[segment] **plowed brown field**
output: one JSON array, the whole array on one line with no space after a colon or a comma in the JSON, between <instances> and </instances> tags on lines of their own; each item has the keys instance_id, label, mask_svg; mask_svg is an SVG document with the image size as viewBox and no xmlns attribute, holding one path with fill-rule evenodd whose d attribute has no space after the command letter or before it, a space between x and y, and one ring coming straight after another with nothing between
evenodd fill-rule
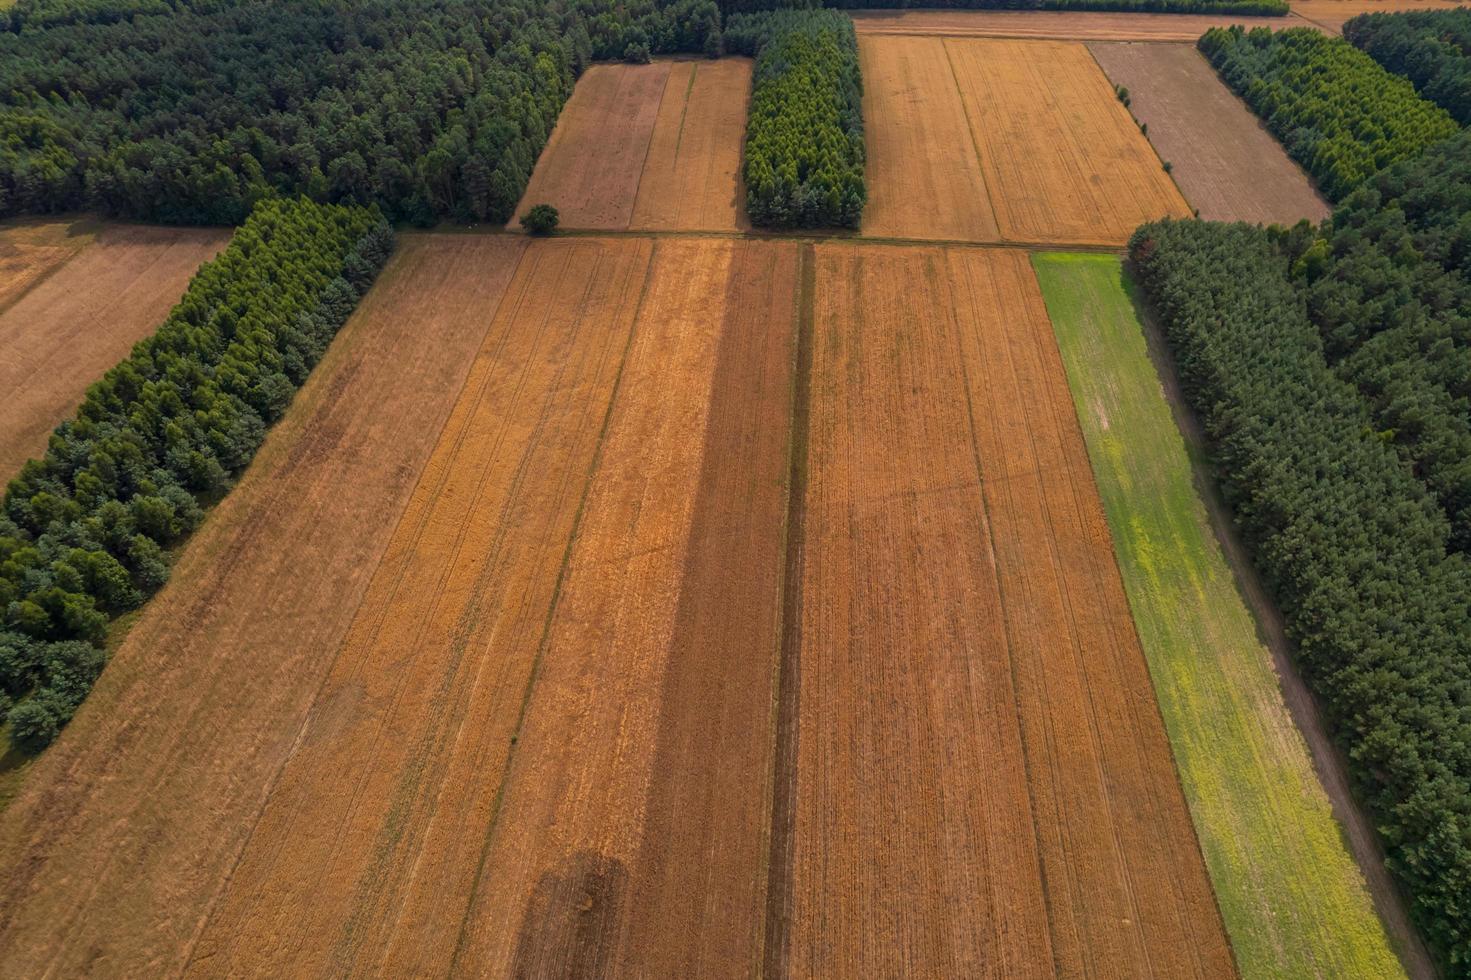
<instances>
[{"instance_id":1,"label":"plowed brown field","mask_svg":"<svg viewBox=\"0 0 1471 980\"><path fill-rule=\"evenodd\" d=\"M750 976L759 964L773 738L772 709L780 623L782 550L796 307L796 246L761 243L661 243L649 289L553 620L456 966L469 976Z\"/></svg>"},{"instance_id":2,"label":"plowed brown field","mask_svg":"<svg viewBox=\"0 0 1471 980\"><path fill-rule=\"evenodd\" d=\"M869 195L863 218L863 232L871 236L996 242L999 233L964 106L941 38L864 38L860 39Z\"/></svg>"},{"instance_id":3,"label":"plowed brown field","mask_svg":"<svg viewBox=\"0 0 1471 980\"><path fill-rule=\"evenodd\" d=\"M30 283L5 306L3 299L14 287L0 286L0 435L0 486L14 476L26 460L45 451L50 432L76 409L87 387L129 353L132 345L155 330L182 295L195 270L229 243L228 231L108 225L90 243L76 248L62 235L43 235L52 242L32 252L19 242L10 250L0 245L0 274L10 265L20 265L18 278Z\"/></svg>"},{"instance_id":4,"label":"plowed brown field","mask_svg":"<svg viewBox=\"0 0 1471 980\"><path fill-rule=\"evenodd\" d=\"M676 63L672 66L639 185L631 228L646 230L725 231L745 229L743 190L740 168L753 63L744 57L713 61Z\"/></svg>"},{"instance_id":5,"label":"plowed brown field","mask_svg":"<svg viewBox=\"0 0 1471 980\"><path fill-rule=\"evenodd\" d=\"M646 241L538 243L527 253L483 343L465 386L290 758L192 959L191 972L198 976L372 973L401 976L442 974L449 966L549 610L645 280L652 247Z\"/></svg>"},{"instance_id":6,"label":"plowed brown field","mask_svg":"<svg viewBox=\"0 0 1471 980\"><path fill-rule=\"evenodd\" d=\"M1132 114L1148 126L1148 137L1162 158L1172 162L1172 176L1204 220L1293 224L1305 217L1317 224L1331 212L1308 178L1254 114L1225 85L1194 45L1119 43L1095 43L1088 46L1112 82L1129 88Z\"/></svg>"},{"instance_id":7,"label":"plowed brown field","mask_svg":"<svg viewBox=\"0 0 1471 980\"><path fill-rule=\"evenodd\" d=\"M562 228L589 230L625 230L740 231L748 227L744 217L744 190L739 171L753 67L749 59L733 58L714 61L661 62L646 66L594 65L580 79L535 170L511 227L519 230L519 217L536 204L548 203L558 208Z\"/></svg>"},{"instance_id":8,"label":"plowed brown field","mask_svg":"<svg viewBox=\"0 0 1471 980\"><path fill-rule=\"evenodd\" d=\"M1123 245L1139 223L1167 216L1189 216L1192 212L1084 45L1065 42L946 39L945 43L1003 239L1024 242ZM866 38L864 43L895 43L882 38Z\"/></svg>"},{"instance_id":9,"label":"plowed brown field","mask_svg":"<svg viewBox=\"0 0 1471 980\"><path fill-rule=\"evenodd\" d=\"M149 604L71 726L35 764L21 793L0 818L0 971L8 976L167 975L177 971L230 871L328 668L451 406L523 244L522 240L406 235L397 254L263 446L247 473L183 550L169 585Z\"/></svg>"},{"instance_id":10,"label":"plowed brown field","mask_svg":"<svg viewBox=\"0 0 1471 980\"><path fill-rule=\"evenodd\" d=\"M1305 26L1305 22L1294 17L1252 17L1172 14L1081 12L1062 11L868 10L850 12L858 33L1077 40L1194 41L1210 27L1237 24L1275 29ZM1351 0L1310 0L1314 3L1337 5ZM1415 0L1390 0L1390 2L1411 2ZM1305 4L1292 3L1294 9Z\"/></svg>"},{"instance_id":11,"label":"plowed brown field","mask_svg":"<svg viewBox=\"0 0 1471 980\"><path fill-rule=\"evenodd\" d=\"M562 227L580 229L623 230L628 227L652 135L671 70L670 62L645 65L593 65L579 79L538 162L510 227L519 230L519 218L535 205L549 202L558 209Z\"/></svg>"},{"instance_id":12,"label":"plowed brown field","mask_svg":"<svg viewBox=\"0 0 1471 980\"><path fill-rule=\"evenodd\" d=\"M1293 0L1290 4L1293 14L1315 25L1338 34L1347 20L1364 13L1379 12L1400 12L1449 8L1465 5L1454 0Z\"/></svg>"},{"instance_id":13,"label":"plowed brown field","mask_svg":"<svg viewBox=\"0 0 1471 980\"><path fill-rule=\"evenodd\" d=\"M786 670L783 725L795 765L778 795L773 874L779 881L767 972L806 976L1230 976L1233 965L1175 774L1042 301L1024 253L818 246L798 612Z\"/></svg>"}]
</instances>

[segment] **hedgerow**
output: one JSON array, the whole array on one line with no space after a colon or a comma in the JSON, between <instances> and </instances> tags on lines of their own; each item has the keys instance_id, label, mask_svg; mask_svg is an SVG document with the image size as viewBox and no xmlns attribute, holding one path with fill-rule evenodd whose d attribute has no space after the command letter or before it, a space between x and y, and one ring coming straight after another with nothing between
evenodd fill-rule
<instances>
[{"instance_id":1,"label":"hedgerow","mask_svg":"<svg viewBox=\"0 0 1471 980\"><path fill-rule=\"evenodd\" d=\"M861 77L853 23L845 13L823 10L786 11L734 16L725 27L727 50L756 56L752 96L746 134L744 172L749 217L755 225L781 227L858 227L866 199Z\"/></svg>"},{"instance_id":2,"label":"hedgerow","mask_svg":"<svg viewBox=\"0 0 1471 980\"><path fill-rule=\"evenodd\" d=\"M1304 27L1275 32L1262 27L1246 32L1239 26L1209 29L1198 45L1223 78L1266 123L1293 157L1311 174L1328 197L1338 201L1374 173L1456 133L1458 126L1444 110L1420 97L1406 79L1388 73L1372 59L1343 40Z\"/></svg>"},{"instance_id":3,"label":"hedgerow","mask_svg":"<svg viewBox=\"0 0 1471 980\"><path fill-rule=\"evenodd\" d=\"M1344 39L1365 52L1386 69L1409 78L1421 95L1445 109L1461 124L1471 123L1471 9L1459 7L1444 10L1363 14L1346 21L1343 30Z\"/></svg>"},{"instance_id":4,"label":"hedgerow","mask_svg":"<svg viewBox=\"0 0 1471 980\"><path fill-rule=\"evenodd\" d=\"M1449 550L1450 526L1436 500L1380 432L1359 392L1330 368L1319 333L1290 277L1291 256L1274 247L1272 235L1256 227L1197 222L1165 222L1141 226L1131 241L1130 254L1175 356L1185 395L1208 432L1218 478L1260 570L1276 598L1305 674L1347 755L1354 781L1383 838L1390 867L1406 887L1415 917L1430 940L1460 973L1471 966L1471 699L1471 567L1463 554Z\"/></svg>"},{"instance_id":5,"label":"hedgerow","mask_svg":"<svg viewBox=\"0 0 1471 980\"><path fill-rule=\"evenodd\" d=\"M392 230L374 209L271 200L258 205L221 256L203 266L161 328L89 389L75 417L57 428L43 457L27 463L5 491L0 516L0 690L8 701L13 743L36 752L69 720L103 667L101 648L111 617L142 604L169 576L165 553L199 524L204 504L221 496L256 451L392 251Z\"/></svg>"}]
</instances>

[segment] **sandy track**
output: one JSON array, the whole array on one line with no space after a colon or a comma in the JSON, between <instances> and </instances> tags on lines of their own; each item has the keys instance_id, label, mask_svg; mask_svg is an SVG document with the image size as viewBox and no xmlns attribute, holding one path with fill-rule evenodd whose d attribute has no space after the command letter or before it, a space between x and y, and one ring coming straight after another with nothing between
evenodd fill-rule
<instances>
[{"instance_id":1,"label":"sandy track","mask_svg":"<svg viewBox=\"0 0 1471 980\"><path fill-rule=\"evenodd\" d=\"M1132 626L1048 322L1025 254L822 245L818 247L798 646L794 663L794 782L785 801L790 837L774 849L773 875L786 878L773 936L775 967L799 976L966 975L1229 976L1233 969Z\"/></svg>"},{"instance_id":2,"label":"sandy track","mask_svg":"<svg viewBox=\"0 0 1471 980\"><path fill-rule=\"evenodd\" d=\"M505 762L643 285L652 248L646 241L536 243L526 254L482 345L461 396L410 501L303 731L190 965L193 975L443 974L447 970L470 895Z\"/></svg>"},{"instance_id":3,"label":"sandy track","mask_svg":"<svg viewBox=\"0 0 1471 980\"><path fill-rule=\"evenodd\" d=\"M861 37L859 45L864 82L864 108L869 196L863 218L863 232L869 236L981 241L998 241L999 233L963 104L941 38Z\"/></svg>"},{"instance_id":4,"label":"sandy track","mask_svg":"<svg viewBox=\"0 0 1471 980\"><path fill-rule=\"evenodd\" d=\"M464 975L571 976L750 976L759 964L773 736L772 704L778 641L797 246L730 242L662 242L547 640L456 966Z\"/></svg>"},{"instance_id":5,"label":"sandy track","mask_svg":"<svg viewBox=\"0 0 1471 980\"><path fill-rule=\"evenodd\" d=\"M136 226L107 226L90 245L70 255L36 254L43 267L30 273L32 285L6 308L0 306L0 392L6 393L0 408L0 485L15 475L26 460L45 451L51 430L75 411L87 388L127 354L135 342L153 333L180 298L199 265L219 252L229 242L230 232L210 229L171 229ZM65 263L45 276L44 265L58 258Z\"/></svg>"},{"instance_id":6,"label":"sandy track","mask_svg":"<svg viewBox=\"0 0 1471 980\"><path fill-rule=\"evenodd\" d=\"M1132 115L1149 127L1148 137L1162 159L1172 161L1172 176L1204 220L1293 224L1305 217L1317 224L1331 212L1308 178L1254 114L1223 83L1194 45L1095 43L1088 47L1111 81L1130 89Z\"/></svg>"},{"instance_id":7,"label":"sandy track","mask_svg":"<svg viewBox=\"0 0 1471 980\"><path fill-rule=\"evenodd\" d=\"M984 11L936 10L886 11L851 11L857 33L1079 40L1194 41L1210 27L1235 24L1276 29L1307 26L1304 21L1293 17L1250 17L1168 14L1053 11ZM1311 0L1309 2L1333 5L1350 0ZM1292 3L1294 9L1305 4Z\"/></svg>"},{"instance_id":8,"label":"sandy track","mask_svg":"<svg viewBox=\"0 0 1471 980\"><path fill-rule=\"evenodd\" d=\"M1345 22L1358 14L1374 12L1401 12L1449 8L1464 5L1453 0L1292 0L1290 5L1294 15L1331 32L1340 33Z\"/></svg>"},{"instance_id":9,"label":"sandy track","mask_svg":"<svg viewBox=\"0 0 1471 980\"><path fill-rule=\"evenodd\" d=\"M628 228L660 106L671 71L671 62L659 62L647 65L592 65L579 79L536 166L510 227L519 231L519 218L536 204L549 203L558 209L562 227L579 229L624 230Z\"/></svg>"},{"instance_id":10,"label":"sandy track","mask_svg":"<svg viewBox=\"0 0 1471 980\"><path fill-rule=\"evenodd\" d=\"M753 64L746 58L728 58L713 61L673 63L669 74L639 185L630 227L640 230L737 231L749 228L744 216L744 188L740 168Z\"/></svg>"},{"instance_id":11,"label":"sandy track","mask_svg":"<svg viewBox=\"0 0 1471 980\"><path fill-rule=\"evenodd\" d=\"M20 795L0 818L0 971L15 976L160 975L176 970L243 844L325 674L466 374L487 322L523 244L517 239L406 235L397 254L268 439L238 486L213 513L181 554L170 584L151 602L73 723L35 764Z\"/></svg>"},{"instance_id":12,"label":"sandy track","mask_svg":"<svg viewBox=\"0 0 1471 980\"><path fill-rule=\"evenodd\" d=\"M948 39L944 42L958 84L1004 240L1122 246L1139 224L1166 216L1190 216L1190 209L1083 44L1061 42Z\"/></svg>"}]
</instances>

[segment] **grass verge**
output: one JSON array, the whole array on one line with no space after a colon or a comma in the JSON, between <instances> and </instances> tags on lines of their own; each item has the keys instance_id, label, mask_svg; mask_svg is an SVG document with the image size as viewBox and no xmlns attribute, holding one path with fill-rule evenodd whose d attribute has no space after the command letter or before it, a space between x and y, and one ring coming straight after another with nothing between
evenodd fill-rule
<instances>
[{"instance_id":1,"label":"grass verge","mask_svg":"<svg viewBox=\"0 0 1471 980\"><path fill-rule=\"evenodd\" d=\"M1404 977L1283 696L1273 662L1223 553L1195 480L1200 460L1177 426L1150 354L1131 284L1115 256L1047 253L1033 257L1114 541L1119 565L1199 840L1243 977Z\"/></svg>"}]
</instances>

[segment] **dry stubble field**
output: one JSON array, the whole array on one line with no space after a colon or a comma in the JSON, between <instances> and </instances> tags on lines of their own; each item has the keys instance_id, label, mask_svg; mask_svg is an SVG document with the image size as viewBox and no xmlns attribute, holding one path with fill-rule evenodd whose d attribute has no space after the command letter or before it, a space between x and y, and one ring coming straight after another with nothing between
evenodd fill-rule
<instances>
[{"instance_id":1,"label":"dry stubble field","mask_svg":"<svg viewBox=\"0 0 1471 980\"><path fill-rule=\"evenodd\" d=\"M750 59L728 58L715 61L663 61L648 65L594 65L579 80L536 167L511 227L519 230L519 218L535 204L548 203L558 208L562 228L613 231L633 230L740 231L746 229L740 163L752 69Z\"/></svg>"},{"instance_id":2,"label":"dry stubble field","mask_svg":"<svg viewBox=\"0 0 1471 980\"><path fill-rule=\"evenodd\" d=\"M1111 81L1130 89L1132 114L1148 127L1148 137L1162 158L1173 163L1172 175L1203 220L1293 224L1304 217L1319 223L1331 212L1308 178L1254 114L1225 85L1193 45L1097 42L1088 47Z\"/></svg>"},{"instance_id":3,"label":"dry stubble field","mask_svg":"<svg viewBox=\"0 0 1471 980\"><path fill-rule=\"evenodd\" d=\"M1291 0L1290 6L1294 17L1301 18L1313 25L1333 33L1340 33L1345 22L1353 17L1364 13L1379 12L1400 12L1449 8L1465 5L1457 0Z\"/></svg>"},{"instance_id":4,"label":"dry stubble field","mask_svg":"<svg viewBox=\"0 0 1471 980\"><path fill-rule=\"evenodd\" d=\"M1306 26L1304 21L1294 17L1256 17L1139 13L1111 13L1088 11L922 10L858 10L850 12L859 35L916 35L1071 40L1124 40L1193 42L1210 27L1237 24L1275 29ZM1366 3L1372 0L1309 0L1313 4ZM1413 3L1417 0L1386 0L1386 2Z\"/></svg>"},{"instance_id":5,"label":"dry stubble field","mask_svg":"<svg viewBox=\"0 0 1471 980\"><path fill-rule=\"evenodd\" d=\"M110 224L74 236L63 225L28 225L0 230L0 393L0 487L18 473L25 460L44 453L51 431L74 412L89 385L126 355L135 342L151 334L177 301L200 264L216 255L229 242L229 231L206 229L172 229Z\"/></svg>"}]
</instances>

